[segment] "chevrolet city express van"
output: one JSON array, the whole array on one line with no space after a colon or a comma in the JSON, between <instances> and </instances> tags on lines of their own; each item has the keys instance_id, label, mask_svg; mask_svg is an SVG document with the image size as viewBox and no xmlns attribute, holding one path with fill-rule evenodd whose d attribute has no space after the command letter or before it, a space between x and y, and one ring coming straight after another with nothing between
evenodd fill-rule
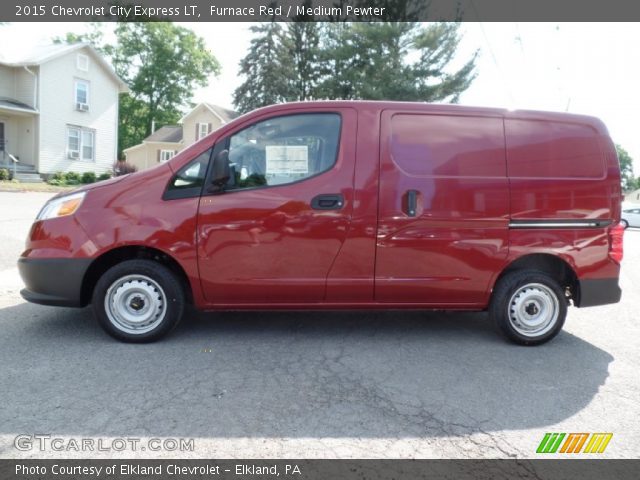
<instances>
[{"instance_id":1,"label":"chevrolet city express van","mask_svg":"<svg viewBox=\"0 0 640 480\"><path fill-rule=\"evenodd\" d=\"M510 340L530 346L551 340L562 328L569 304L584 307L618 302L622 293L618 285L622 247L620 171L615 149L603 123L595 118L564 114L391 102L333 102L284 104L260 109L238 118L155 168L94 184L54 197L43 207L32 227L18 266L26 287L21 293L26 300L39 304L80 307L91 304L101 326L118 340L138 342L157 340L177 325L187 303L204 310L321 309L432 309L485 310Z\"/></svg>"}]
</instances>

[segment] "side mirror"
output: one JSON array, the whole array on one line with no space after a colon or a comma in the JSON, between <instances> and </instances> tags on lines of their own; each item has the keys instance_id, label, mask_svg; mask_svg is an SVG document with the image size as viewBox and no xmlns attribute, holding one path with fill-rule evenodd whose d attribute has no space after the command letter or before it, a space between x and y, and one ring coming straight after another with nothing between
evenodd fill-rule
<instances>
[{"instance_id":1,"label":"side mirror","mask_svg":"<svg viewBox=\"0 0 640 480\"><path fill-rule=\"evenodd\" d=\"M211 193L222 193L226 185L230 178L230 174L229 153L226 149L219 152L213 159L211 187L210 189Z\"/></svg>"}]
</instances>

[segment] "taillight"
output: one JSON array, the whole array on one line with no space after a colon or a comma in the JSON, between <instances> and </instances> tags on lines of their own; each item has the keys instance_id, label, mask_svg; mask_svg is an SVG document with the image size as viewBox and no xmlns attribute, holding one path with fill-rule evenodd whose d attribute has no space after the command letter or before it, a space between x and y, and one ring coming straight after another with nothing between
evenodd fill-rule
<instances>
[{"instance_id":1,"label":"taillight","mask_svg":"<svg viewBox=\"0 0 640 480\"><path fill-rule=\"evenodd\" d=\"M622 224L618 224L610 228L609 233L609 257L614 261L619 264L621 263L623 256L623 235L625 230Z\"/></svg>"}]
</instances>

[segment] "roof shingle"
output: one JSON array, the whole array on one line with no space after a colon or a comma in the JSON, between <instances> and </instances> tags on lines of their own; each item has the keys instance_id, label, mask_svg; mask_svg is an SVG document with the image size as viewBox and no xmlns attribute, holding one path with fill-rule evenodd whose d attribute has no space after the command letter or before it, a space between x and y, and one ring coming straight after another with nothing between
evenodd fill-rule
<instances>
[{"instance_id":1,"label":"roof shingle","mask_svg":"<svg viewBox=\"0 0 640 480\"><path fill-rule=\"evenodd\" d=\"M143 140L146 142L163 142L178 143L182 141L183 134L182 131L182 126L174 125L168 125L160 128Z\"/></svg>"}]
</instances>

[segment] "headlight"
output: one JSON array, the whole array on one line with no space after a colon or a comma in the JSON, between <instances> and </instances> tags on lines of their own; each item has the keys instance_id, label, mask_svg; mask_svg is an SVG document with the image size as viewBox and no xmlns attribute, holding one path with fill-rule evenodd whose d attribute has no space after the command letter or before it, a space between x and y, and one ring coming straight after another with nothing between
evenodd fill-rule
<instances>
[{"instance_id":1,"label":"headlight","mask_svg":"<svg viewBox=\"0 0 640 480\"><path fill-rule=\"evenodd\" d=\"M35 220L43 220L65 216L75 213L81 204L87 192L79 192L58 198L52 200L45 204Z\"/></svg>"}]
</instances>

